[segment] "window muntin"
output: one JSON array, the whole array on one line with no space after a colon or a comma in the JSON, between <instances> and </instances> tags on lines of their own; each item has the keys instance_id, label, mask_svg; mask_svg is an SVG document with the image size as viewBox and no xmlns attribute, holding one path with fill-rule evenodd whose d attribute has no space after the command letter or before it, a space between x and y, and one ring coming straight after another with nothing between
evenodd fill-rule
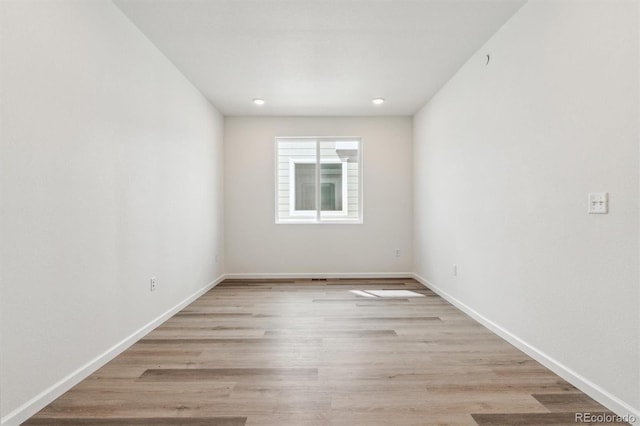
<instances>
[{"instance_id":1,"label":"window muntin","mask_svg":"<svg viewBox=\"0 0 640 426\"><path fill-rule=\"evenodd\" d=\"M276 138L276 223L283 223L362 223L361 180L361 142L359 138ZM316 189L320 188L319 194Z\"/></svg>"}]
</instances>

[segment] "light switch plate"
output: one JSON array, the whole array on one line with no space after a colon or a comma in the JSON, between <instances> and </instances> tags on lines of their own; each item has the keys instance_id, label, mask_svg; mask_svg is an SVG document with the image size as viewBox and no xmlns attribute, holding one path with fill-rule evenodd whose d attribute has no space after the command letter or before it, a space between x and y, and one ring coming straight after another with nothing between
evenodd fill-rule
<instances>
[{"instance_id":1,"label":"light switch plate","mask_svg":"<svg viewBox=\"0 0 640 426\"><path fill-rule=\"evenodd\" d=\"M604 192L599 193L589 193L588 198L588 214L608 214L608 193Z\"/></svg>"}]
</instances>

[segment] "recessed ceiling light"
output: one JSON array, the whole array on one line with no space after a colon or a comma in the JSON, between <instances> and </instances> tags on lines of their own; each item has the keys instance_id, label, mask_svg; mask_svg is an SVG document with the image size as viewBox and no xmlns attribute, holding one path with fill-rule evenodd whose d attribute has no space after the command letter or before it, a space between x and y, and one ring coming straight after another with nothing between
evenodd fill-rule
<instances>
[{"instance_id":1,"label":"recessed ceiling light","mask_svg":"<svg viewBox=\"0 0 640 426\"><path fill-rule=\"evenodd\" d=\"M266 102L263 99L259 98L255 98L254 97L253 102L255 105L259 105L260 106L264 104Z\"/></svg>"},{"instance_id":2,"label":"recessed ceiling light","mask_svg":"<svg viewBox=\"0 0 640 426\"><path fill-rule=\"evenodd\" d=\"M373 104L378 105L380 105L384 103L386 101L382 98L376 98L372 100Z\"/></svg>"}]
</instances>

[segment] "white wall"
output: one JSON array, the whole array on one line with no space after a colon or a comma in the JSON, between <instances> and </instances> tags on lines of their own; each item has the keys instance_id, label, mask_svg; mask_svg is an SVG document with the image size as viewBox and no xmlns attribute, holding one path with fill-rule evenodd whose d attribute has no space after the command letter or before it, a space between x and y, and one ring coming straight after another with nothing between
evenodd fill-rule
<instances>
[{"instance_id":1,"label":"white wall","mask_svg":"<svg viewBox=\"0 0 640 426\"><path fill-rule=\"evenodd\" d=\"M224 272L214 259L223 249L222 192L222 117L204 98L110 1L2 1L2 136L0 174L2 197L0 250L2 265L0 407L4 423L16 424L84 373L77 371L185 299L204 288ZM159 289L149 292L149 278L156 275Z\"/></svg>"},{"instance_id":2,"label":"white wall","mask_svg":"<svg viewBox=\"0 0 640 426\"><path fill-rule=\"evenodd\" d=\"M415 270L419 275L448 296L522 341L526 346L553 360L613 407L640 408L639 342L638 199L639 188L638 111L638 8L636 1L530 1L482 48L414 118L414 182ZM609 191L611 204L609 215L587 215L587 192ZM451 276L453 263L460 265L458 278ZM492 56L486 67L486 53Z\"/></svg>"},{"instance_id":3,"label":"white wall","mask_svg":"<svg viewBox=\"0 0 640 426\"><path fill-rule=\"evenodd\" d=\"M410 117L333 118L271 117L226 117L225 122L225 194L226 272L234 274L316 274L325 275L331 273L406 273L412 270L411 144L412 136L412 122ZM275 140L276 136L362 136L363 143L364 224L321 225L275 224ZM395 258L395 248L401 248L402 256Z\"/></svg>"}]
</instances>

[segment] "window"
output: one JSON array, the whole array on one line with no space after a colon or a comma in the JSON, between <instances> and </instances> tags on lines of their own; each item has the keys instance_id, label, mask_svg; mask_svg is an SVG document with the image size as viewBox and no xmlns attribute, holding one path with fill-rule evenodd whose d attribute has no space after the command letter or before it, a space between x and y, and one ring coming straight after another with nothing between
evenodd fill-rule
<instances>
[{"instance_id":1,"label":"window","mask_svg":"<svg viewBox=\"0 0 640 426\"><path fill-rule=\"evenodd\" d=\"M276 138L276 223L362 223L361 142L359 138Z\"/></svg>"}]
</instances>

